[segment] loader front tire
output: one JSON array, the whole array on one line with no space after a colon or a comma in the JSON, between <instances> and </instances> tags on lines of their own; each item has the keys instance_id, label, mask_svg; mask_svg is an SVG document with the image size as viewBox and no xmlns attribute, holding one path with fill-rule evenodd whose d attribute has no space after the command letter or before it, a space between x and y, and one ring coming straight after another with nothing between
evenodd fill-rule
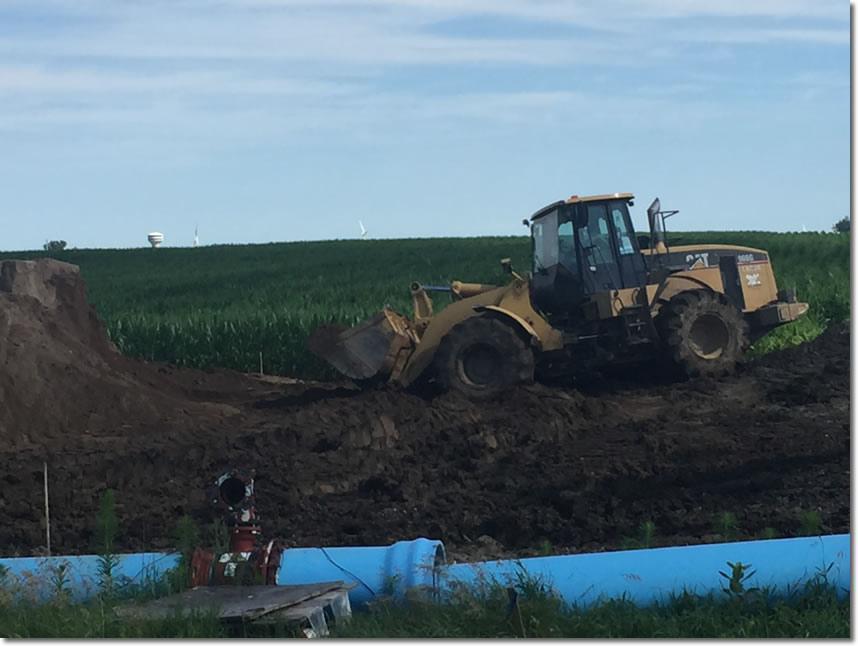
<instances>
[{"instance_id":1,"label":"loader front tire","mask_svg":"<svg viewBox=\"0 0 858 646\"><path fill-rule=\"evenodd\" d=\"M533 382L535 363L534 353L512 326L494 318L480 316L469 318L453 327L441 341L434 362L436 380L444 390L458 392L473 400L482 400L495 398L512 385Z\"/></svg>"},{"instance_id":2,"label":"loader front tire","mask_svg":"<svg viewBox=\"0 0 858 646\"><path fill-rule=\"evenodd\" d=\"M723 294L704 290L689 290L677 294L661 310L656 320L656 325L662 340L665 354L684 376L693 377L703 376L716 377L731 373L742 360L749 343L749 327L742 314Z\"/></svg>"}]
</instances>

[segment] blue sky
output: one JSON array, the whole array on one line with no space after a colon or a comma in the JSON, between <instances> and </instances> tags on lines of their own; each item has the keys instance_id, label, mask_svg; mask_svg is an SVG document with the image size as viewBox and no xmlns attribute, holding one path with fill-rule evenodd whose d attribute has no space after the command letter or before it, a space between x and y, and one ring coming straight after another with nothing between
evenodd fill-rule
<instances>
[{"instance_id":1,"label":"blue sky","mask_svg":"<svg viewBox=\"0 0 858 646\"><path fill-rule=\"evenodd\" d=\"M681 209L670 225L676 229L826 230L849 211L849 4L840 0L21 0L0 0L0 249L30 249L59 237L78 247L144 247L148 231L163 231L166 245L191 245L196 224L202 244L358 237L361 219L373 238L525 234L521 219L545 204L569 195L629 191L639 196L633 213L642 228L644 208L657 194L664 208Z\"/></svg>"}]
</instances>

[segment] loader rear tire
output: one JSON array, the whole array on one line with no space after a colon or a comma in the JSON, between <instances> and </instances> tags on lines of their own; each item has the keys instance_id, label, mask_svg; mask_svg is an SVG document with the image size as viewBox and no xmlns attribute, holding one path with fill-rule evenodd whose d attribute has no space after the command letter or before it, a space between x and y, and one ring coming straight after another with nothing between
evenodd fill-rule
<instances>
[{"instance_id":1,"label":"loader rear tire","mask_svg":"<svg viewBox=\"0 0 858 646\"><path fill-rule=\"evenodd\" d=\"M716 377L732 372L738 364L742 362L749 343L749 328L741 312L729 302L724 294L703 290L689 290L676 295L663 308L655 321L668 359L687 377L709 376Z\"/></svg>"},{"instance_id":2,"label":"loader rear tire","mask_svg":"<svg viewBox=\"0 0 858 646\"><path fill-rule=\"evenodd\" d=\"M474 400L484 400L496 397L511 386L522 383L531 383L534 377L535 363L534 353L528 345L510 325L493 318L483 316L469 318L453 327L441 341L434 362L436 380L445 391L457 391Z\"/></svg>"}]
</instances>

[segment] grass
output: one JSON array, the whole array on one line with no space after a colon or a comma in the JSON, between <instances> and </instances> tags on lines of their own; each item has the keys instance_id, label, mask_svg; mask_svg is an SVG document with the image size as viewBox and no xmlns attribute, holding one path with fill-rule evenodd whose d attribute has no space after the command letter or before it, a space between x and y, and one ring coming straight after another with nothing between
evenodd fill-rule
<instances>
[{"instance_id":1,"label":"grass","mask_svg":"<svg viewBox=\"0 0 858 646\"><path fill-rule=\"evenodd\" d=\"M454 589L451 596L441 603L413 599L406 605L385 597L371 603L367 611L355 613L350 622L335 627L333 636L346 638L509 637L848 637L850 633L850 600L836 598L834 589L822 580L806 585L784 598L774 599L765 591L741 590L741 578L745 572L739 569L739 594L726 585L723 592L701 596L681 592L662 604L642 608L624 599L608 600L585 609L567 605L537 580L521 580L512 588L496 584ZM131 619L116 612L128 599L98 597L87 603L73 604L61 596L44 605L28 601L14 601L0 595L0 638L150 638L285 637L297 635L297 627L281 624L266 628L245 624L225 625L212 613L198 613L185 618L176 614L157 620Z\"/></svg>"},{"instance_id":2,"label":"grass","mask_svg":"<svg viewBox=\"0 0 858 646\"><path fill-rule=\"evenodd\" d=\"M621 542L620 549L646 549L653 547L656 531L655 523L650 520L642 522L639 528L637 537L633 538L627 537Z\"/></svg>"},{"instance_id":3,"label":"grass","mask_svg":"<svg viewBox=\"0 0 858 646\"><path fill-rule=\"evenodd\" d=\"M104 600L86 604L70 605L21 603L9 605L0 605L0 636L11 639L30 638L208 638L228 636L214 614L202 614L190 617L172 616L158 620L131 620L117 614L115 604Z\"/></svg>"},{"instance_id":4,"label":"grass","mask_svg":"<svg viewBox=\"0 0 858 646\"><path fill-rule=\"evenodd\" d=\"M438 637L442 638L545 637L565 638L580 637L843 637L849 635L850 607L848 599L838 599L825 571L783 596L776 596L766 589L747 588L745 584L753 574L747 565L729 562L722 591L699 595L683 592L672 595L663 603L640 607L627 599L606 600L585 608L567 604L539 579L523 574L504 584L491 580L465 586L451 586L443 603L412 600L407 606L386 598L372 603L368 612L356 614L350 623L336 628L334 636L358 638L399 638Z\"/></svg>"},{"instance_id":5,"label":"grass","mask_svg":"<svg viewBox=\"0 0 858 646\"><path fill-rule=\"evenodd\" d=\"M746 586L754 573L749 564L727 562L721 590L703 596L683 592L673 595L664 603L639 608L627 599L606 600L586 608L567 604L543 581L522 571L503 583L485 577L469 584L448 581L441 601L413 595L406 604L391 597L395 580L348 623L335 626L333 636L355 638L494 637L847 637L850 631L850 607L848 599L838 599L828 580L828 571L821 571L806 583L776 597L770 591ZM177 548L182 557L177 568L154 580L132 585L114 579L112 546L116 531L115 494L109 489L102 494L94 525L94 543L101 551L97 594L84 603L72 603L66 567L56 564L47 571L19 579L0 569L0 638L163 638L274 637L300 636L300 625L280 623L269 626L220 622L214 610L182 616L177 611L164 618L146 619L122 614L126 606L185 589L188 577L188 557L200 534L187 515L178 519L175 530ZM656 525L645 521L635 542L644 547L652 544ZM802 530L819 521L809 512L803 516ZM719 525L734 526L726 511L718 520ZM49 598L41 598L42 580L49 582ZM221 529L213 525L210 538L220 540ZM547 553L553 551L549 541L543 541L540 548Z\"/></svg>"},{"instance_id":6,"label":"grass","mask_svg":"<svg viewBox=\"0 0 858 646\"><path fill-rule=\"evenodd\" d=\"M333 377L331 369L304 349L307 336L319 323L355 324L387 304L410 315L411 307L408 285L413 279L428 284L443 284L455 279L493 283L505 282L498 259L510 256L517 269L529 268L529 239L522 237L463 238L310 242L180 248L108 250L68 250L50 255L80 266L92 302L101 316L113 341L127 354L201 368L222 367L251 372L258 371L261 352L266 373L312 378ZM796 287L799 298L811 302L810 315L759 340L751 351L753 355L811 339L830 323L849 318L849 235L815 233L699 232L672 234L673 244L718 242L764 248L770 252L779 287ZM2 252L0 259L44 257L45 252ZM439 306L446 302L446 295L434 295Z\"/></svg>"},{"instance_id":7,"label":"grass","mask_svg":"<svg viewBox=\"0 0 858 646\"><path fill-rule=\"evenodd\" d=\"M668 638L783 637L849 637L850 609L848 601L838 601L833 595L817 593L788 602L784 601L769 605L737 605L714 598L683 595L663 605L640 609L630 602L621 600L609 601L588 609L571 608L551 598L521 599L510 614L508 600L499 594L489 599L450 603L434 606L404 607L388 603L367 614L356 614L350 623L336 630L333 636L355 638L406 638L435 637L439 638L552 637L556 638L611 637L635 638L648 637Z\"/></svg>"}]
</instances>

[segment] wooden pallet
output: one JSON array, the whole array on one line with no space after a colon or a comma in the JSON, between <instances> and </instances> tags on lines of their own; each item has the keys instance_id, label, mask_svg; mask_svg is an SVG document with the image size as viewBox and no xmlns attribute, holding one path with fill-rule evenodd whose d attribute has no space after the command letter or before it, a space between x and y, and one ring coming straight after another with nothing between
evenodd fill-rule
<instances>
[{"instance_id":1,"label":"wooden pallet","mask_svg":"<svg viewBox=\"0 0 858 646\"><path fill-rule=\"evenodd\" d=\"M198 586L180 593L153 600L144 604L127 606L121 610L123 615L152 618L164 617L177 613L185 615L216 609L220 620L226 622L242 621L263 624L285 623L306 625L305 634L309 636L324 636L329 634L329 621L340 622L352 616L348 593L356 584L346 584L342 581L297 585L255 585L251 586L229 585Z\"/></svg>"}]
</instances>

